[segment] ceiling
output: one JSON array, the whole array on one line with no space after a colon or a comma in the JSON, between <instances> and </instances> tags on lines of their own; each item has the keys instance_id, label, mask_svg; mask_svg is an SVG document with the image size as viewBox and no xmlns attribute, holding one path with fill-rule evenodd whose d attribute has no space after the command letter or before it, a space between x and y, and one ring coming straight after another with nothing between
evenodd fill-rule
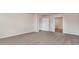
<instances>
[{"instance_id":1,"label":"ceiling","mask_svg":"<svg viewBox=\"0 0 79 59\"><path fill-rule=\"evenodd\" d=\"M44 16L49 15L54 15L59 13L38 13L36 14Z\"/></svg>"}]
</instances>

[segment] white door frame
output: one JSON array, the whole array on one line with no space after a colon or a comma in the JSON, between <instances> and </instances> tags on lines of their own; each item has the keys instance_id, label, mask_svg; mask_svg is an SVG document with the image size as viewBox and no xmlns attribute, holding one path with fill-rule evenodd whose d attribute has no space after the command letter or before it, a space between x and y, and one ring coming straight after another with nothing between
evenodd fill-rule
<instances>
[{"instance_id":1,"label":"white door frame","mask_svg":"<svg viewBox=\"0 0 79 59\"><path fill-rule=\"evenodd\" d=\"M58 17L63 17L62 21L63 19L63 34L64 32L64 16L54 16L53 19L53 24L54 22L53 26L54 24L53 31L54 33L55 31L55 18Z\"/></svg>"}]
</instances>

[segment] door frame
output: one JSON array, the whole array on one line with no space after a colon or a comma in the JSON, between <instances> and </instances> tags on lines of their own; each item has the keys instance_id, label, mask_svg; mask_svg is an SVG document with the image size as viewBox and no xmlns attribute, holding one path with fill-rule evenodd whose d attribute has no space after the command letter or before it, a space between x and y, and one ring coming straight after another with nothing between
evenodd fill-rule
<instances>
[{"instance_id":1,"label":"door frame","mask_svg":"<svg viewBox=\"0 0 79 59\"><path fill-rule=\"evenodd\" d=\"M62 33L64 33L64 16L54 16L53 19L53 24L54 22L53 26L54 24L53 31L54 33L55 31L55 18L58 17L62 17L63 19L62 18L63 22L63 29L62 27L63 31Z\"/></svg>"}]
</instances>

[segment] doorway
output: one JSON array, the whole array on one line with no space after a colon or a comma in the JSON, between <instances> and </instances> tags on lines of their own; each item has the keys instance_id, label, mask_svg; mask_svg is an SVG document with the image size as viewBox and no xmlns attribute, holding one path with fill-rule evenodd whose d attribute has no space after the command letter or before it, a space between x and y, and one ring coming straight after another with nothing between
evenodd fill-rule
<instances>
[{"instance_id":1,"label":"doorway","mask_svg":"<svg viewBox=\"0 0 79 59\"><path fill-rule=\"evenodd\" d=\"M39 31L50 31L50 21L49 16L42 16L39 21Z\"/></svg>"},{"instance_id":2,"label":"doorway","mask_svg":"<svg viewBox=\"0 0 79 59\"><path fill-rule=\"evenodd\" d=\"M55 17L55 32L58 32L63 33L63 17Z\"/></svg>"}]
</instances>

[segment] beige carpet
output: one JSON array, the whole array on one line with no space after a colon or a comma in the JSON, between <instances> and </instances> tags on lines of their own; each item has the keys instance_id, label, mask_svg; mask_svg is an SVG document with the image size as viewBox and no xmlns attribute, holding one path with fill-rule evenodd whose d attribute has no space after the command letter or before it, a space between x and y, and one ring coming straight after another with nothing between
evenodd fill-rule
<instances>
[{"instance_id":1,"label":"beige carpet","mask_svg":"<svg viewBox=\"0 0 79 59\"><path fill-rule=\"evenodd\" d=\"M19 35L7 38L1 39L0 40L0 45L78 45L79 43L79 36L72 35L59 33L47 32L39 32L37 33L31 33Z\"/></svg>"}]
</instances>

